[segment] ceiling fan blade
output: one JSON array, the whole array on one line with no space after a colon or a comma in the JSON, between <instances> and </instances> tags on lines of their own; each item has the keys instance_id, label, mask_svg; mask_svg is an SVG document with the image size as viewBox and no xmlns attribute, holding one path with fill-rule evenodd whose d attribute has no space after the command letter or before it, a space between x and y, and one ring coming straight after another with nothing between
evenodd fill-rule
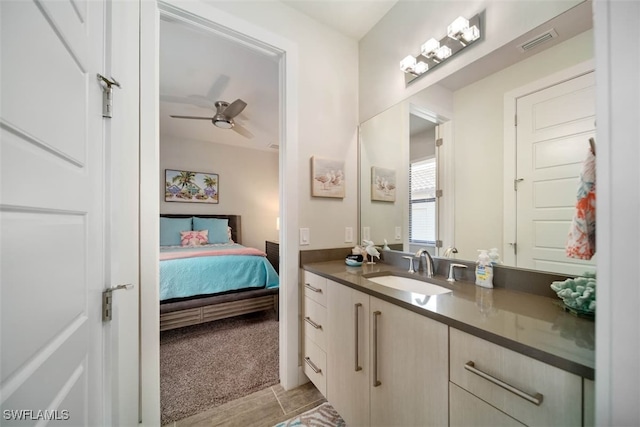
<instances>
[{"instance_id":1,"label":"ceiling fan blade","mask_svg":"<svg viewBox=\"0 0 640 427\"><path fill-rule=\"evenodd\" d=\"M206 97L212 104L216 101L221 97L229 82L230 78L228 75L221 74L212 85L207 93Z\"/></svg>"},{"instance_id":2,"label":"ceiling fan blade","mask_svg":"<svg viewBox=\"0 0 640 427\"><path fill-rule=\"evenodd\" d=\"M193 105L204 108L211 109L213 108L213 104L211 101L203 99L194 98L194 96L180 97L182 96L175 96L164 94L160 94L160 100L162 101L182 104Z\"/></svg>"},{"instance_id":3,"label":"ceiling fan blade","mask_svg":"<svg viewBox=\"0 0 640 427\"><path fill-rule=\"evenodd\" d=\"M248 104L240 99L236 99L236 100L227 106L224 111L224 115L228 118L232 118L236 116L242 112L247 105Z\"/></svg>"},{"instance_id":4,"label":"ceiling fan blade","mask_svg":"<svg viewBox=\"0 0 640 427\"><path fill-rule=\"evenodd\" d=\"M254 137L254 135L247 129L238 123L236 121L234 124L233 130L239 134L245 137L250 139Z\"/></svg>"},{"instance_id":5,"label":"ceiling fan blade","mask_svg":"<svg viewBox=\"0 0 640 427\"><path fill-rule=\"evenodd\" d=\"M173 118L188 119L194 119L207 120L211 120L214 118L212 117L208 117L190 116L171 115L169 116Z\"/></svg>"}]
</instances>

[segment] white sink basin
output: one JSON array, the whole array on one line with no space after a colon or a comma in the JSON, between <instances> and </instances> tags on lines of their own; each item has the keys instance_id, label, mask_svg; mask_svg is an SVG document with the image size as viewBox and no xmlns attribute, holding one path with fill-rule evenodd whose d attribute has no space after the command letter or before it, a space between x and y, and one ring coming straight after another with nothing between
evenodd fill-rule
<instances>
[{"instance_id":1,"label":"white sink basin","mask_svg":"<svg viewBox=\"0 0 640 427\"><path fill-rule=\"evenodd\" d=\"M452 292L452 290L433 284L411 278L389 275L384 276L372 277L366 279L381 285L399 290L422 294L427 296L443 294Z\"/></svg>"}]
</instances>

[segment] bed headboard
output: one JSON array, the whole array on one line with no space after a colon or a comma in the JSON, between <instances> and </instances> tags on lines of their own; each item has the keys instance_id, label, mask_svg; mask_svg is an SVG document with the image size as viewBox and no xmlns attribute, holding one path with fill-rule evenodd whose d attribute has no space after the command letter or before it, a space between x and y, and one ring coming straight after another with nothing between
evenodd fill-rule
<instances>
[{"instance_id":1,"label":"bed headboard","mask_svg":"<svg viewBox=\"0 0 640 427\"><path fill-rule=\"evenodd\" d=\"M239 244L242 244L241 237L242 235L241 230L241 215L221 215L199 214L160 214L160 217L175 218L187 218L191 217L196 216L203 218L211 218L228 219L229 223L228 224L231 229L232 237L233 241Z\"/></svg>"}]
</instances>

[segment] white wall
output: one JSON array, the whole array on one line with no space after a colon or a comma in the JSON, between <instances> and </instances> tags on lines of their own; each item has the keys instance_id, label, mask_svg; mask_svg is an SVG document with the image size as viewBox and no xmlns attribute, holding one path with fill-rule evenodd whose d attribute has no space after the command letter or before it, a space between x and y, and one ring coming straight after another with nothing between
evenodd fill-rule
<instances>
[{"instance_id":1,"label":"white wall","mask_svg":"<svg viewBox=\"0 0 640 427\"><path fill-rule=\"evenodd\" d=\"M456 167L455 172L455 241L459 259L476 259L476 250L481 248L502 247L503 238L503 179L504 97L505 93L559 71L593 58L593 30L581 34L494 74L454 92L454 147ZM480 211L483 215L474 215Z\"/></svg>"},{"instance_id":2,"label":"white wall","mask_svg":"<svg viewBox=\"0 0 640 427\"><path fill-rule=\"evenodd\" d=\"M581 0L568 0L550 1L528 0L509 1L499 0L472 0L462 1L435 0L431 1L399 1L360 42L359 58L360 68L359 89L360 104L359 117L362 122L442 79L457 70L467 65L581 2ZM469 18L482 11L485 12L484 38L459 55L451 59L405 88L404 75L399 68L399 61L409 54L416 55L420 50L420 46L430 37L440 38L446 34L447 26L457 17L461 15Z\"/></svg>"},{"instance_id":3,"label":"white wall","mask_svg":"<svg viewBox=\"0 0 640 427\"><path fill-rule=\"evenodd\" d=\"M310 228L310 245L300 249L312 249L351 246L344 242L345 227L353 227L354 233L357 228L357 179L358 71L358 45L355 40L342 35L281 3L273 1L207 1L213 6L294 42L298 44L298 103L299 133L297 137L299 160L298 198L299 202L299 226ZM342 199L311 198L310 158L313 156L345 161L346 198Z\"/></svg>"},{"instance_id":4,"label":"white wall","mask_svg":"<svg viewBox=\"0 0 640 427\"><path fill-rule=\"evenodd\" d=\"M266 240L277 239L276 220L278 216L279 191L278 186L278 152L248 149L225 144L161 137L160 142L160 164L159 193L160 213L193 214L241 214L242 244L264 250ZM219 175L219 204L208 204L173 202L164 202L165 185L165 169L215 173Z\"/></svg>"}]
</instances>

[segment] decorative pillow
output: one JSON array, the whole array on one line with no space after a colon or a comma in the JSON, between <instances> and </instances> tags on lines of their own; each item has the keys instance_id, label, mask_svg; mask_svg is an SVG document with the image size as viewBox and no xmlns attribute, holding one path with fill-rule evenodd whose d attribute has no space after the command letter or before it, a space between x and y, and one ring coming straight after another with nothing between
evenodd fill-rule
<instances>
[{"instance_id":1,"label":"decorative pillow","mask_svg":"<svg viewBox=\"0 0 640 427\"><path fill-rule=\"evenodd\" d=\"M208 230L201 230L197 231L181 231L181 246L197 246L206 245L208 242Z\"/></svg>"},{"instance_id":2,"label":"decorative pillow","mask_svg":"<svg viewBox=\"0 0 640 427\"><path fill-rule=\"evenodd\" d=\"M192 217L184 218L176 218L160 217L160 246L174 246L181 245L181 231L188 230L192 230Z\"/></svg>"},{"instance_id":3,"label":"decorative pillow","mask_svg":"<svg viewBox=\"0 0 640 427\"><path fill-rule=\"evenodd\" d=\"M219 243L229 243L228 230L228 219L209 218L193 217L193 230L208 230L208 243L212 244Z\"/></svg>"}]
</instances>

